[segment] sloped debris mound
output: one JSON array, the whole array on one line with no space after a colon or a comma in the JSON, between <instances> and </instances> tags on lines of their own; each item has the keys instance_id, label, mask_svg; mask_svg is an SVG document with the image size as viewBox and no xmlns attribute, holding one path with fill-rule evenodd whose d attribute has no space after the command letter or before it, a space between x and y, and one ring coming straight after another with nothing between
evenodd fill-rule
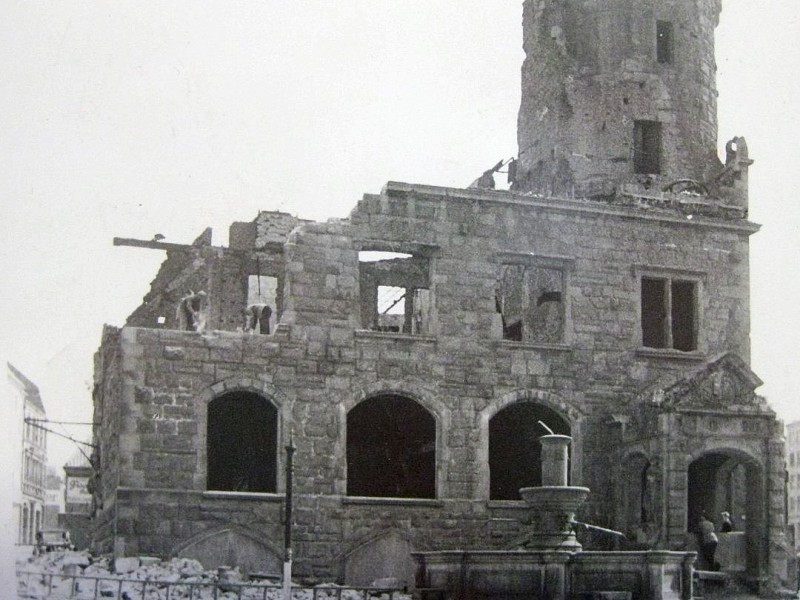
<instances>
[{"instance_id":1,"label":"sloped debris mound","mask_svg":"<svg viewBox=\"0 0 800 600\"><path fill-rule=\"evenodd\" d=\"M107 598L121 600L234 600L283 600L281 585L249 580L237 568L225 567L209 570L196 560L183 558L165 560L149 557L135 557L112 559L106 556L94 556L87 552L66 551L49 553L17 563L19 599L72 599L79 600ZM307 587L293 583L292 600L365 600L364 591L347 588L330 583ZM367 594L368 600L410 600L409 593L377 591Z\"/></svg>"}]
</instances>

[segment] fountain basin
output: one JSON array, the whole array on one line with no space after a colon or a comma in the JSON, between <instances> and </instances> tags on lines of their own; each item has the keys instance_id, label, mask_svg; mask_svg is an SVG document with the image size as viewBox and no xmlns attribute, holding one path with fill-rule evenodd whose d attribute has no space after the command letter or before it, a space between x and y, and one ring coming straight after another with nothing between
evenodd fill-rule
<instances>
[{"instance_id":1,"label":"fountain basin","mask_svg":"<svg viewBox=\"0 0 800 600\"><path fill-rule=\"evenodd\" d=\"M567 511L573 513L585 502L590 492L590 488L574 486L542 486L521 488L519 492L523 500L535 511Z\"/></svg>"},{"instance_id":2,"label":"fountain basin","mask_svg":"<svg viewBox=\"0 0 800 600\"><path fill-rule=\"evenodd\" d=\"M590 491L587 487L567 486L543 486L520 489L520 494L530 508L530 525L523 547L529 550L559 550L578 551L582 548L573 531L573 525L575 513L588 497Z\"/></svg>"},{"instance_id":3,"label":"fountain basin","mask_svg":"<svg viewBox=\"0 0 800 600\"><path fill-rule=\"evenodd\" d=\"M447 599L518 600L522 598L535 598L539 600L570 600L598 592L628 592L633 600L688 600L692 598L692 574L696 553L664 551L606 552L571 552L560 550L534 551L513 550L509 551L475 551L412 552L417 565L417 588L445 590Z\"/></svg>"}]
</instances>

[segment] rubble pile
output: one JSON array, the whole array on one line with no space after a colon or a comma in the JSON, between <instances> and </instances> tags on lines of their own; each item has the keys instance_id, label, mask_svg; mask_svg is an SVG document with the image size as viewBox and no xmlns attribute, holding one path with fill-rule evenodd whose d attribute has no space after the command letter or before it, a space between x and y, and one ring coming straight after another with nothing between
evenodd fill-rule
<instances>
[{"instance_id":1,"label":"rubble pile","mask_svg":"<svg viewBox=\"0 0 800 600\"><path fill-rule=\"evenodd\" d=\"M127 557L114 560L108 557L95 557L87 552L66 551L49 553L17 563L19 599L68 599L82 600L108 598L120 600L228 600L283 600L281 585L250 581L236 568L222 567L212 570L205 569L196 559L176 558L165 561L150 557ZM364 592L328 583L311 587L293 586L292 600L364 600ZM369 596L369 600L390 600L390 593L377 591ZM409 594L395 592L391 597L395 600L410 600Z\"/></svg>"}]
</instances>

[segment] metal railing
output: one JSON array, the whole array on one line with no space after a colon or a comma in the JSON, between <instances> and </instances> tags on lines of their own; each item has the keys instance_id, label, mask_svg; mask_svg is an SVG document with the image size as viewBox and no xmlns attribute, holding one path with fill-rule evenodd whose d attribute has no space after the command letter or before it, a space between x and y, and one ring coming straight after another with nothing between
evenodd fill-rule
<instances>
[{"instance_id":1,"label":"metal railing","mask_svg":"<svg viewBox=\"0 0 800 600\"><path fill-rule=\"evenodd\" d=\"M46 588L47 598L86 600L90 599L143 600L203 600L209 596L202 596L203 590L210 590L212 599L231 598L230 594L234 592L236 600L276 600L282 598L282 585L278 583L248 582L211 580L195 582L121 578L102 576L51 573L17 570L19 598L41 598L42 588ZM333 585L322 585L313 587L292 586L292 596L298 600L344 600L376 600L399 600L412 597L408 592L395 588L363 587L345 587Z\"/></svg>"}]
</instances>

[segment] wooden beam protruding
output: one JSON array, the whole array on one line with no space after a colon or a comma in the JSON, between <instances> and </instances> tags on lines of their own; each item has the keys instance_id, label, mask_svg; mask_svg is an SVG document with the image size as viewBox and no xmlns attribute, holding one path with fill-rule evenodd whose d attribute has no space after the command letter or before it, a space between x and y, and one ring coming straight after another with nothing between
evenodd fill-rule
<instances>
[{"instance_id":1,"label":"wooden beam protruding","mask_svg":"<svg viewBox=\"0 0 800 600\"><path fill-rule=\"evenodd\" d=\"M150 240L144 240L128 238L113 237L113 246L127 246L163 250L186 250L201 247L189 244L181 244Z\"/></svg>"}]
</instances>

